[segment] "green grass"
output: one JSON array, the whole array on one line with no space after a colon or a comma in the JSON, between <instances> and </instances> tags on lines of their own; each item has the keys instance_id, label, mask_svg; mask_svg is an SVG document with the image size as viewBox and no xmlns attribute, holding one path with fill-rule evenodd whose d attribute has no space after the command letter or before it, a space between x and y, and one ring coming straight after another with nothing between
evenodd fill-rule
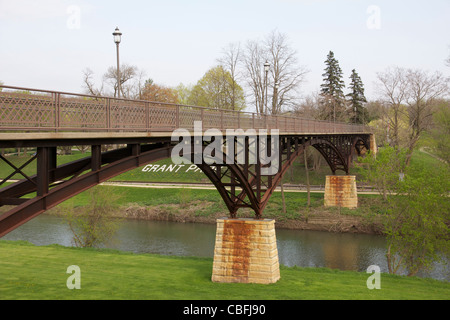
<instances>
[{"instance_id":1,"label":"green grass","mask_svg":"<svg viewBox=\"0 0 450 320\"><path fill-rule=\"evenodd\" d=\"M120 198L116 201L119 206L128 206L134 204L144 207L158 206L160 211L167 207L166 211L172 215L181 214L185 214L185 208L200 202L204 204L195 211L191 213L197 216L210 217L215 217L215 213L222 213L226 215L228 211L220 195L217 190L178 188L148 188L132 187L110 186L103 185L96 188L105 188L112 189L114 194L120 195ZM298 219L307 214L307 194L302 192L285 192L286 213L282 213L282 199L281 192L274 192L271 197L264 211L264 217L274 219L278 221L285 221L289 219ZM369 217L380 212L378 204L380 199L379 195L368 195L364 194L358 195L358 200L360 205L357 209L335 208L327 208L323 207L324 197L323 193L311 193L311 210L318 210L323 212L364 217ZM87 204L89 200L89 192L85 191L66 201L59 205L56 210L63 213L66 208L83 206ZM238 217L254 217L254 212L249 209L241 208L238 213Z\"/></svg>"},{"instance_id":2,"label":"green grass","mask_svg":"<svg viewBox=\"0 0 450 320\"><path fill-rule=\"evenodd\" d=\"M189 165L186 165L176 172L160 172L147 172L141 171L145 166L131 170L111 179L113 181L136 181L143 182L147 181L154 182L177 182L188 183L197 182L210 183L209 179L200 171L188 170ZM283 183L306 184L306 175L303 163L299 158L288 171L283 178ZM415 150L411 162L411 167L419 167L423 166L434 167L441 164L437 159L419 150ZM310 185L319 185L324 186L325 182L325 176L331 174L329 167L324 160L321 166L317 171L309 171ZM58 165L59 165L82 158L90 156L90 152L82 153L78 151L74 151L72 155L58 155ZM31 158L31 156L9 156L6 158L18 167ZM0 169L0 178L4 178L12 172L12 168L1 162ZM28 175L32 175L36 173L36 165L35 160L22 170ZM167 166L173 163L171 159L165 159L152 163L152 165ZM359 178L358 168L354 165L350 170L350 175L356 175L358 182ZM20 174L16 174L10 179L24 179ZM343 172L338 172L338 174L343 174Z\"/></svg>"},{"instance_id":3,"label":"green grass","mask_svg":"<svg viewBox=\"0 0 450 320\"><path fill-rule=\"evenodd\" d=\"M366 285L369 274L362 272L341 271L321 268L280 267L281 278L277 283L268 285L226 283L215 283L211 282L212 259L206 258L177 257L146 254L135 254L111 250L69 248L56 245L48 246L37 246L24 242L0 241L0 299L155 299L185 300L208 299L214 300L223 299L253 300L324 299L354 300L364 299L448 299L450 295L450 283L437 280L381 274L381 289L369 290ZM71 264L79 266L81 273L81 289L68 290L66 283L69 276L66 271Z\"/></svg>"}]
</instances>

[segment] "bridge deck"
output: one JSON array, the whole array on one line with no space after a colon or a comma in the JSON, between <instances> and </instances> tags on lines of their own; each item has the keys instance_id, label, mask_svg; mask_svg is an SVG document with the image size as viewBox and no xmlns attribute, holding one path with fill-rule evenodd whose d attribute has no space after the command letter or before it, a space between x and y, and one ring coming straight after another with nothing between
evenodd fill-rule
<instances>
[{"instance_id":1,"label":"bridge deck","mask_svg":"<svg viewBox=\"0 0 450 320\"><path fill-rule=\"evenodd\" d=\"M167 141L171 141L171 132L35 132L31 133L15 132L4 133L0 132L0 148L30 147L45 146L79 145L106 144L146 143ZM279 136L287 136L296 137L303 136L307 137L316 136L330 136L335 135L344 136L349 135L368 134L361 132L342 132L338 134L328 133L306 132L302 133L294 132L279 132ZM202 136L206 135L203 131ZM270 135L270 130L267 134ZM195 134L191 133L193 137Z\"/></svg>"}]
</instances>

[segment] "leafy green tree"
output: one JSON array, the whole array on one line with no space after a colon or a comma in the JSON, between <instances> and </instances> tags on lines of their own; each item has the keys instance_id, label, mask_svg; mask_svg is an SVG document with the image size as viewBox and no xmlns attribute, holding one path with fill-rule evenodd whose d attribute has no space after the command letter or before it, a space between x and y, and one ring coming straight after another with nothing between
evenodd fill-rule
<instances>
[{"instance_id":1,"label":"leafy green tree","mask_svg":"<svg viewBox=\"0 0 450 320\"><path fill-rule=\"evenodd\" d=\"M322 98L321 101L321 118L325 120L332 120L341 121L345 119L346 117L345 98L343 90L345 87L344 81L342 79L342 71L337 60L332 51L330 51L325 62L326 67L325 69L325 73L322 74L323 78L323 83L321 86L321 90L320 94Z\"/></svg>"},{"instance_id":2,"label":"leafy green tree","mask_svg":"<svg viewBox=\"0 0 450 320\"><path fill-rule=\"evenodd\" d=\"M190 85L187 86L182 83L181 83L173 89L175 90L175 91L177 95L177 99L178 103L186 105L189 104L189 100L188 100L192 90L192 86Z\"/></svg>"},{"instance_id":3,"label":"leafy green tree","mask_svg":"<svg viewBox=\"0 0 450 320\"><path fill-rule=\"evenodd\" d=\"M408 271L408 276L412 276L423 270L429 269L434 261L439 261L450 253L450 229L448 224L450 220L450 199L448 195L450 188L450 176L448 166L437 171L433 168L428 167L419 169L411 168L405 176L404 181L400 182L397 189L398 195L390 197L388 211L384 223L384 229L388 242L387 257L389 272L394 274L403 268Z\"/></svg>"},{"instance_id":4,"label":"leafy green tree","mask_svg":"<svg viewBox=\"0 0 450 320\"><path fill-rule=\"evenodd\" d=\"M364 92L364 86L362 81L360 77L354 68L350 77L351 81L349 86L351 91L346 95L349 107L350 107L349 112L351 115L350 120L352 123L363 124L368 120L368 113L364 105L367 101Z\"/></svg>"},{"instance_id":5,"label":"leafy green tree","mask_svg":"<svg viewBox=\"0 0 450 320\"><path fill-rule=\"evenodd\" d=\"M450 199L448 195L450 190L450 172L444 163L442 167L432 166L425 167L418 165L406 167L405 160L407 153L407 149L399 149L386 145L378 151L377 157L369 156L362 160L363 165L360 171L364 179L376 187L385 200L381 205L385 215L382 216L384 229L387 241L387 251L386 256L390 273L397 273L401 270L406 270L411 277L421 270L425 270L431 266L434 261L438 261L450 253L450 234L449 230L450 212Z\"/></svg>"},{"instance_id":6,"label":"leafy green tree","mask_svg":"<svg viewBox=\"0 0 450 320\"><path fill-rule=\"evenodd\" d=\"M66 213L66 219L73 234L73 242L78 247L96 247L110 240L115 233L118 227L118 220L115 216L118 210L116 202L121 196L114 192L113 193L111 188L106 188L97 186L89 190L89 202L86 206L68 209Z\"/></svg>"},{"instance_id":7,"label":"leafy green tree","mask_svg":"<svg viewBox=\"0 0 450 320\"><path fill-rule=\"evenodd\" d=\"M404 174L405 164L406 150L386 145L379 149L376 155L369 153L368 156L358 159L362 165L359 172L363 181L375 187L384 200L388 201L388 195L395 193L399 179Z\"/></svg>"},{"instance_id":8,"label":"leafy green tree","mask_svg":"<svg viewBox=\"0 0 450 320\"><path fill-rule=\"evenodd\" d=\"M438 106L436 111L433 115L433 128L429 131L431 131L431 136L434 141L434 151L437 155L437 156L443 160L448 164L450 164L450 101L442 101Z\"/></svg>"},{"instance_id":9,"label":"leafy green tree","mask_svg":"<svg viewBox=\"0 0 450 320\"><path fill-rule=\"evenodd\" d=\"M217 66L205 72L205 74L192 89L188 100L190 104L212 108L238 110L245 108L245 101L243 88L235 83L229 72L225 70L222 66Z\"/></svg>"}]
</instances>

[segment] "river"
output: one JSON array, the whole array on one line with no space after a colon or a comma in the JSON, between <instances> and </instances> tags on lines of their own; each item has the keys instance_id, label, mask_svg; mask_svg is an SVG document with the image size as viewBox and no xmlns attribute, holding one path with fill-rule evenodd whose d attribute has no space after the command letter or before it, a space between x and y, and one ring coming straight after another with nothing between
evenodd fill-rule
<instances>
[{"instance_id":1,"label":"river","mask_svg":"<svg viewBox=\"0 0 450 320\"><path fill-rule=\"evenodd\" d=\"M277 242L280 264L287 266L316 267L325 267L345 270L366 271L369 266L378 265L383 273L388 271L385 255L386 242L383 236L376 235L341 233L332 233L316 231L276 229ZM111 243L105 247L138 253L153 253L167 255L209 257L213 257L215 237L215 225L195 223L183 223L136 220L122 220L117 233ZM65 246L72 246L72 234L67 224L63 218L43 214L23 225L2 238L6 240L25 240L37 245L59 244ZM448 265L439 263L434 266L433 270L417 275L423 277L431 277L436 279L450 281L450 271Z\"/></svg>"}]
</instances>

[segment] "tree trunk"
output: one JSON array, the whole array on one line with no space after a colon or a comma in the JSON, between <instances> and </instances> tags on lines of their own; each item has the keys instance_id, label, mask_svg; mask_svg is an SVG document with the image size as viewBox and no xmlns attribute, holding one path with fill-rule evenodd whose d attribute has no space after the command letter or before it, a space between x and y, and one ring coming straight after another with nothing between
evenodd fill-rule
<instances>
[{"instance_id":1,"label":"tree trunk","mask_svg":"<svg viewBox=\"0 0 450 320\"><path fill-rule=\"evenodd\" d=\"M283 206L282 211L284 213L286 213L286 206L285 201L284 190L283 183L281 180L280 184L281 188L282 202L282 208Z\"/></svg>"},{"instance_id":2,"label":"tree trunk","mask_svg":"<svg viewBox=\"0 0 450 320\"><path fill-rule=\"evenodd\" d=\"M303 153L304 153L304 159L305 169L306 177L307 195L307 202L308 208L310 205L310 188L309 173L307 161L306 148Z\"/></svg>"}]
</instances>

